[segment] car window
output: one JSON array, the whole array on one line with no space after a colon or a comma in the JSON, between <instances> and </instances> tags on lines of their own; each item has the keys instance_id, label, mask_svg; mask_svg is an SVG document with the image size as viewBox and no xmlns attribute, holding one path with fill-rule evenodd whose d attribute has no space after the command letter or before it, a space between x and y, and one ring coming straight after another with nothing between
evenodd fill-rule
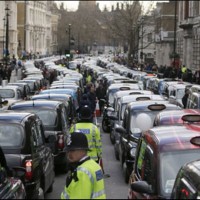
<instances>
[{"instance_id":1,"label":"car window","mask_svg":"<svg viewBox=\"0 0 200 200\"><path fill-rule=\"evenodd\" d=\"M57 113L55 111L51 110L38 110L34 112L39 116L39 117L42 121L44 126L56 126L57 122L58 124Z\"/></svg>"},{"instance_id":2,"label":"car window","mask_svg":"<svg viewBox=\"0 0 200 200\"><path fill-rule=\"evenodd\" d=\"M62 107L61 113L62 127L62 131L63 129L65 133L67 129L67 120L68 122L67 118L67 114L65 109L63 108Z\"/></svg>"},{"instance_id":3,"label":"car window","mask_svg":"<svg viewBox=\"0 0 200 200\"><path fill-rule=\"evenodd\" d=\"M199 149L193 149L191 150L184 150L172 152L168 152L162 153L160 155L160 168L161 186L161 193L164 195L169 194L173 191L172 190L175 180L176 176L179 170L184 164L189 162L195 160L199 159Z\"/></svg>"},{"instance_id":4,"label":"car window","mask_svg":"<svg viewBox=\"0 0 200 200\"><path fill-rule=\"evenodd\" d=\"M10 89L0 89L0 96L3 98L14 98L15 97L15 93L14 90Z\"/></svg>"},{"instance_id":5,"label":"car window","mask_svg":"<svg viewBox=\"0 0 200 200\"><path fill-rule=\"evenodd\" d=\"M182 99L185 93L185 89L178 89L177 92L177 98L175 99Z\"/></svg>"},{"instance_id":6,"label":"car window","mask_svg":"<svg viewBox=\"0 0 200 200\"><path fill-rule=\"evenodd\" d=\"M21 93L18 89L17 91L17 99L21 99L22 98Z\"/></svg>"},{"instance_id":7,"label":"car window","mask_svg":"<svg viewBox=\"0 0 200 200\"><path fill-rule=\"evenodd\" d=\"M22 145L23 139L23 130L20 126L12 124L0 124L0 146L5 147L20 147Z\"/></svg>"},{"instance_id":8,"label":"car window","mask_svg":"<svg viewBox=\"0 0 200 200\"><path fill-rule=\"evenodd\" d=\"M43 144L43 140L41 134L41 132L39 131L37 126L39 125L35 125L37 124L35 122L33 125L32 123L31 131L32 135L31 133L32 136L33 146L34 149L42 145Z\"/></svg>"},{"instance_id":9,"label":"car window","mask_svg":"<svg viewBox=\"0 0 200 200\"><path fill-rule=\"evenodd\" d=\"M151 184L152 188L153 190L155 186L154 169L155 171L153 164L154 164L153 157L154 159L153 151L149 145L148 146L144 140L143 139L140 147L139 154L136 166L137 166L137 172L141 180L146 181L150 186Z\"/></svg>"}]
</instances>

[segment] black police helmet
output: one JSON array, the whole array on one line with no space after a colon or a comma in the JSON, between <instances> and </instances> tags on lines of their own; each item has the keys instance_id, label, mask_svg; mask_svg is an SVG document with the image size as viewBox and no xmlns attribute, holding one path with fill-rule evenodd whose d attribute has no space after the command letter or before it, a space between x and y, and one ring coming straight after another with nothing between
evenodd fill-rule
<instances>
[{"instance_id":1,"label":"black police helmet","mask_svg":"<svg viewBox=\"0 0 200 200\"><path fill-rule=\"evenodd\" d=\"M82 120L86 120L91 119L92 115L90 107L89 107L86 105L82 107L80 111L80 117Z\"/></svg>"},{"instance_id":2,"label":"black police helmet","mask_svg":"<svg viewBox=\"0 0 200 200\"><path fill-rule=\"evenodd\" d=\"M75 150L85 150L89 151L90 150L88 146L88 143L87 138L84 133L80 132L74 132L70 134L67 139L67 144L65 149L66 151Z\"/></svg>"}]
</instances>

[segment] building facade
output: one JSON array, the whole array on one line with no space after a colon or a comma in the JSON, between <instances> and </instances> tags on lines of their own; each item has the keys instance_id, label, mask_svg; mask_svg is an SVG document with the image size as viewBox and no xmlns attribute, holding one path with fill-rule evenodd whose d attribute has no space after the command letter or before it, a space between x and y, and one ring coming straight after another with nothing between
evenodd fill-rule
<instances>
[{"instance_id":1,"label":"building facade","mask_svg":"<svg viewBox=\"0 0 200 200\"><path fill-rule=\"evenodd\" d=\"M197 70L200 70L200 2L198 1L178 1L178 19L177 40L177 50L180 55L181 60L183 64L194 72Z\"/></svg>"}]
</instances>

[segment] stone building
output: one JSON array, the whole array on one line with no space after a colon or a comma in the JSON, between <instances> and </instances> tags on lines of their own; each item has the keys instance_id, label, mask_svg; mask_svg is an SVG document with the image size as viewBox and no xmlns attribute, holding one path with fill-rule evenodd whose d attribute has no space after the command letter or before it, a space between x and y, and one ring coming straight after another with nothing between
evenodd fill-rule
<instances>
[{"instance_id":1,"label":"stone building","mask_svg":"<svg viewBox=\"0 0 200 200\"><path fill-rule=\"evenodd\" d=\"M200 2L198 1L179 1L177 2L178 14L178 18L177 39L177 52L179 53L182 63L182 64L187 65L185 66L193 71L200 70Z\"/></svg>"},{"instance_id":2,"label":"stone building","mask_svg":"<svg viewBox=\"0 0 200 200\"><path fill-rule=\"evenodd\" d=\"M156 63L158 66L165 65L170 66L172 63L172 58L170 58L173 52L174 48L174 27L175 19L174 21L175 9L175 3L176 2L173 1L169 2L164 2L160 3L160 2L156 4L155 15L155 21L156 25L155 30L155 44L156 48L155 50L156 54L155 57Z\"/></svg>"},{"instance_id":3,"label":"stone building","mask_svg":"<svg viewBox=\"0 0 200 200\"><path fill-rule=\"evenodd\" d=\"M57 7L53 1L17 1L17 7L18 15L17 13L18 41L18 54L22 55L26 55L26 53L30 53L36 55L37 57L45 55L51 55L57 53L57 38L58 24L59 14L56 13L54 8Z\"/></svg>"}]
</instances>

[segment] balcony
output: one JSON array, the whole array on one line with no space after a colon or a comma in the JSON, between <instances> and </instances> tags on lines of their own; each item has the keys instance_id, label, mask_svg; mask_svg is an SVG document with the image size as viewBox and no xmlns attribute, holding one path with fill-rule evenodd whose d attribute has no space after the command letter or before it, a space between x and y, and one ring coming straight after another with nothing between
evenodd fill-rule
<instances>
[{"instance_id":1,"label":"balcony","mask_svg":"<svg viewBox=\"0 0 200 200\"><path fill-rule=\"evenodd\" d=\"M194 25L193 18L194 17L189 17L186 19L181 21L179 25L180 28L185 29L192 29L193 25Z\"/></svg>"}]
</instances>

